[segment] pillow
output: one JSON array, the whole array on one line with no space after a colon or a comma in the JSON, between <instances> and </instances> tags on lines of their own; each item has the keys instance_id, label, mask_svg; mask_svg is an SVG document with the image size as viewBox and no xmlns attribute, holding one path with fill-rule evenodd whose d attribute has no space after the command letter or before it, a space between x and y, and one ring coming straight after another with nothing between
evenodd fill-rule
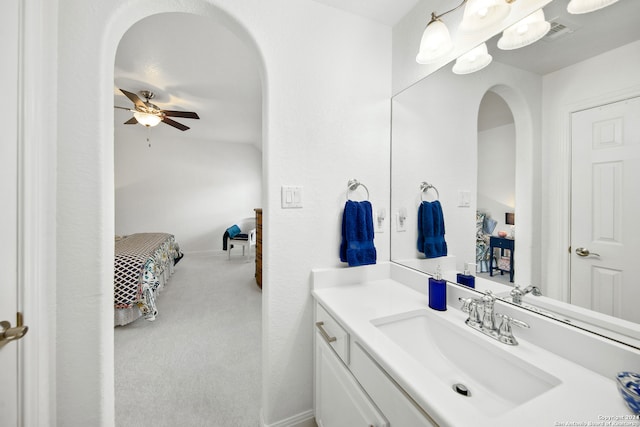
<instances>
[{"instance_id":1,"label":"pillow","mask_svg":"<svg viewBox=\"0 0 640 427\"><path fill-rule=\"evenodd\" d=\"M230 227L225 231L227 231L230 238L233 238L238 235L241 231L241 230L238 226L234 224L234 225Z\"/></svg>"},{"instance_id":2,"label":"pillow","mask_svg":"<svg viewBox=\"0 0 640 427\"><path fill-rule=\"evenodd\" d=\"M486 234L492 234L497 225L497 221L489 217L486 217L484 223L484 230Z\"/></svg>"}]
</instances>

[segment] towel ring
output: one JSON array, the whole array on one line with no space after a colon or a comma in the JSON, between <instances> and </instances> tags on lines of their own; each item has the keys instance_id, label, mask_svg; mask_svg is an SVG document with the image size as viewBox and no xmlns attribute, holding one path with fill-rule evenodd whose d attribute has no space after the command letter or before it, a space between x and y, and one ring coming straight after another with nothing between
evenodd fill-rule
<instances>
[{"instance_id":1,"label":"towel ring","mask_svg":"<svg viewBox=\"0 0 640 427\"><path fill-rule=\"evenodd\" d=\"M431 189L435 190L436 194L436 200L438 200L440 196L438 191L436 187L430 184L425 181L423 181L420 186L421 194L421 201L424 201L424 193Z\"/></svg>"},{"instance_id":2,"label":"towel ring","mask_svg":"<svg viewBox=\"0 0 640 427\"><path fill-rule=\"evenodd\" d=\"M349 195L349 193L355 191L358 187L362 186L365 189L367 197L366 200L369 200L369 191L367 187L356 179L352 179L348 181L348 188L346 194L347 201L348 200L350 200Z\"/></svg>"}]
</instances>

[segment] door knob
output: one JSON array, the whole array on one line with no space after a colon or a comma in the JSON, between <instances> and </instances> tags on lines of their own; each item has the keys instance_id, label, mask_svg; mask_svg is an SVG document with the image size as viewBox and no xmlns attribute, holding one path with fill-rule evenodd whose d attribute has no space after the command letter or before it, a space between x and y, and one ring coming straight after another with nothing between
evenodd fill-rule
<instances>
[{"instance_id":1,"label":"door knob","mask_svg":"<svg viewBox=\"0 0 640 427\"><path fill-rule=\"evenodd\" d=\"M21 339L28 331L28 326L23 326L23 320L22 313L17 313L17 323L15 327L12 327L10 321L0 321L0 349L6 344L11 341L15 341Z\"/></svg>"},{"instance_id":2,"label":"door knob","mask_svg":"<svg viewBox=\"0 0 640 427\"><path fill-rule=\"evenodd\" d=\"M596 256L600 257L600 255L599 254L590 252L587 248L578 247L575 251L578 256L585 257L592 255L592 256Z\"/></svg>"}]
</instances>

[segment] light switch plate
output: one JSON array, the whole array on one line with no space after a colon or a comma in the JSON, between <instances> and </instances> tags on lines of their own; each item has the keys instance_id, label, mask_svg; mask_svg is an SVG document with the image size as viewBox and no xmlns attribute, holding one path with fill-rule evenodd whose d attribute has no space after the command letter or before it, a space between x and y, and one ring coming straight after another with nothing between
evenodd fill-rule
<instances>
[{"instance_id":1,"label":"light switch plate","mask_svg":"<svg viewBox=\"0 0 640 427\"><path fill-rule=\"evenodd\" d=\"M471 192L468 190L459 190L458 193L458 207L470 207L471 203Z\"/></svg>"},{"instance_id":2,"label":"light switch plate","mask_svg":"<svg viewBox=\"0 0 640 427\"><path fill-rule=\"evenodd\" d=\"M281 188L281 206L283 209L296 208L303 208L303 196L302 198L303 186L287 185L283 185Z\"/></svg>"}]
</instances>

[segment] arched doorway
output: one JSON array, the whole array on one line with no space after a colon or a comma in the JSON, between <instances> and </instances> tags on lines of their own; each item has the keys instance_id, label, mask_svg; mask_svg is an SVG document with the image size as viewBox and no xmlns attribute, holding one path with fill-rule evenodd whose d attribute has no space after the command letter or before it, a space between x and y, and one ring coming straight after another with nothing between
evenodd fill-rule
<instances>
[{"instance_id":1,"label":"arched doorway","mask_svg":"<svg viewBox=\"0 0 640 427\"><path fill-rule=\"evenodd\" d=\"M162 418L165 422L190 419L197 425L216 415L218 423L239 424L258 423L260 394L260 293L253 280L251 265L228 261L220 249L223 232L232 223L253 213L253 208L261 207L262 169L262 92L259 62L251 48L223 24L204 16L190 13L171 12L154 14L138 21L129 28L119 43L114 68L116 106L128 106L132 102L120 93L120 88L141 95L141 91L152 91L155 95L151 102L163 109L198 112L200 119L171 118L191 128L184 131L163 123L153 127L123 124L131 119L132 111L116 109L114 125L115 233L121 235L157 231L173 233L185 257L156 300L159 315L153 323L140 319L115 329L115 403L117 424L136 424ZM147 349L144 361L138 357L140 347ZM116 310L116 325L121 323L120 310ZM235 377L236 381L226 381L227 374ZM230 333L237 334L234 340L227 339ZM242 304L236 298L243 291ZM224 310L230 306L237 306L233 311Z\"/></svg>"},{"instance_id":2,"label":"arched doorway","mask_svg":"<svg viewBox=\"0 0 640 427\"><path fill-rule=\"evenodd\" d=\"M516 143L516 135L513 114L504 99L489 89L482 98L478 115L478 164L477 197L478 223L476 250L477 272L483 277L501 282L508 280L512 254L507 249L503 256L498 256L490 250L492 240L507 238L509 244L515 243L514 224L509 224L515 215ZM489 268L499 268L498 274L494 276ZM504 272L508 273L505 280Z\"/></svg>"},{"instance_id":3,"label":"arched doorway","mask_svg":"<svg viewBox=\"0 0 640 427\"><path fill-rule=\"evenodd\" d=\"M267 98L267 79L261 54L251 34L239 21L224 10L208 1L178 2L167 0L152 2L92 5L77 1L60 4L60 26L68 29L61 32L60 67L58 114L61 118L58 129L57 190L58 209L57 246L61 249L57 256L56 323L57 334L56 339L56 406L59 420L65 420L72 416L79 422L91 424L113 424L113 418L113 259L114 211L113 158L113 88L114 82L113 65L118 43L128 28L145 17L164 12L187 12L208 18L224 25L249 44L258 61L263 83L263 98ZM79 93L89 99L91 107L80 106L75 97L63 97L61 93ZM268 143L264 130L262 143Z\"/></svg>"}]
</instances>

